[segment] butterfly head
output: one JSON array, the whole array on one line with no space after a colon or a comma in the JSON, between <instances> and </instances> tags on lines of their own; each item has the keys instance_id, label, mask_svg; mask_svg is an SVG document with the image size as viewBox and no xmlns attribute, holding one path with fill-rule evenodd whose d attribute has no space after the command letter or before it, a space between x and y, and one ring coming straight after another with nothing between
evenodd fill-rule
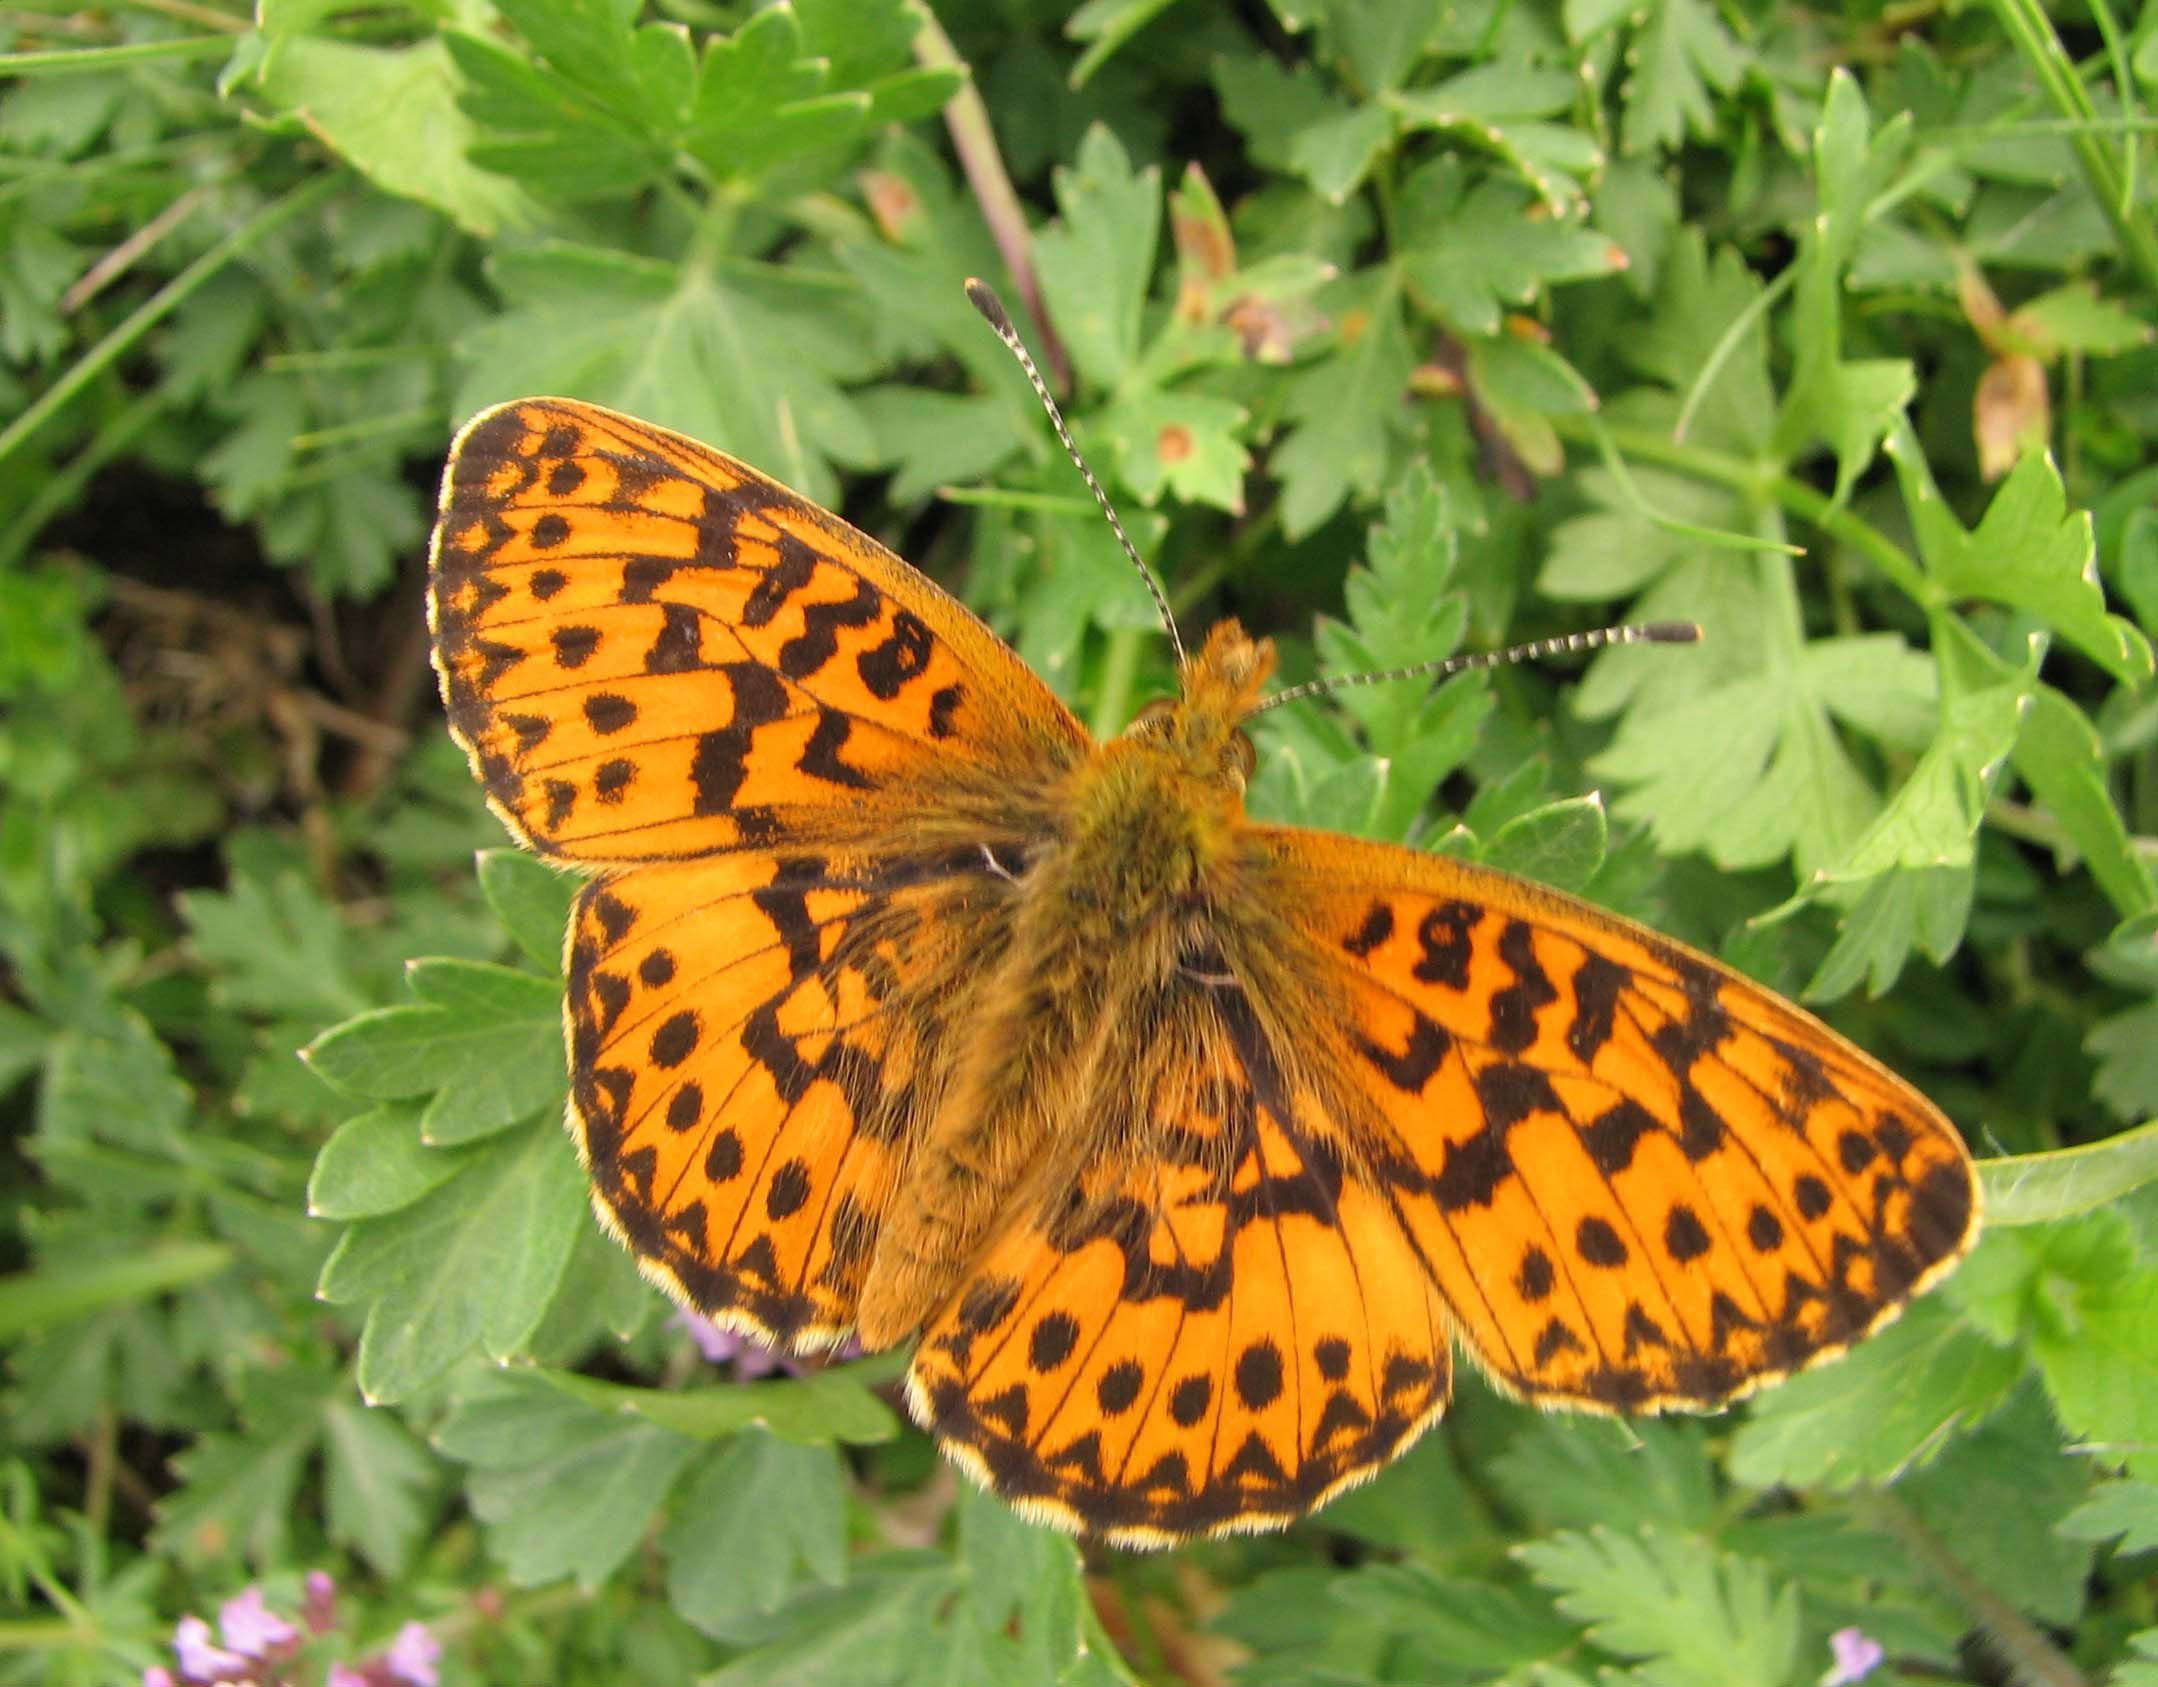
<instances>
[{"instance_id":1,"label":"butterfly head","mask_svg":"<svg viewBox=\"0 0 2158 1687\"><path fill-rule=\"evenodd\" d=\"M1234 620L1217 623L1202 649L1183 663L1181 697L1158 699L1142 708L1123 736L1126 741L1170 754L1199 784L1224 784L1238 801L1254 765L1253 744L1239 723L1251 712L1275 663L1272 641L1250 638Z\"/></svg>"}]
</instances>

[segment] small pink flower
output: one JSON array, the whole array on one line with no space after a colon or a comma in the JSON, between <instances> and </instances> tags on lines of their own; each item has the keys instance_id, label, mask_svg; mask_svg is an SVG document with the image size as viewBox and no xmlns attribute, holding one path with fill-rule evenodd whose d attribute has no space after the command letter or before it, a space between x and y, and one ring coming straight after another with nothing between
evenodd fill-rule
<instances>
[{"instance_id":1,"label":"small pink flower","mask_svg":"<svg viewBox=\"0 0 2158 1687\"><path fill-rule=\"evenodd\" d=\"M169 1671L160 1666L153 1666L143 1670L142 1687L178 1687L176 1680Z\"/></svg>"},{"instance_id":2,"label":"small pink flower","mask_svg":"<svg viewBox=\"0 0 2158 1687\"><path fill-rule=\"evenodd\" d=\"M1821 1677L1821 1687L1850 1687L1862 1681L1883 1662L1885 1655L1883 1645L1856 1627L1847 1627L1834 1632L1829 1638L1834 1662L1832 1668Z\"/></svg>"},{"instance_id":3,"label":"small pink flower","mask_svg":"<svg viewBox=\"0 0 2158 1687\"><path fill-rule=\"evenodd\" d=\"M673 1321L688 1332L703 1357L710 1363L732 1362L736 1378L750 1380L768 1375L786 1365L784 1358L774 1350L685 1309L677 1309Z\"/></svg>"},{"instance_id":4,"label":"small pink flower","mask_svg":"<svg viewBox=\"0 0 2158 1687\"><path fill-rule=\"evenodd\" d=\"M372 1687L366 1676L340 1663L333 1663L330 1667L326 1681L325 1687Z\"/></svg>"},{"instance_id":5,"label":"small pink flower","mask_svg":"<svg viewBox=\"0 0 2158 1687\"><path fill-rule=\"evenodd\" d=\"M421 1622L409 1621L400 1629L384 1656L383 1662L391 1676L410 1687L439 1687L436 1666L442 1654L441 1644Z\"/></svg>"},{"instance_id":6,"label":"small pink flower","mask_svg":"<svg viewBox=\"0 0 2158 1687\"><path fill-rule=\"evenodd\" d=\"M266 1659L274 1649L287 1646L299 1639L299 1632L291 1623L267 1608L260 1587L252 1585L220 1607L219 1630L226 1645L244 1658L258 1660Z\"/></svg>"},{"instance_id":7,"label":"small pink flower","mask_svg":"<svg viewBox=\"0 0 2158 1687\"><path fill-rule=\"evenodd\" d=\"M334 1581L328 1573L320 1570L310 1570L306 1575L301 1617L309 1633L318 1636L329 1632L336 1627L336 1590Z\"/></svg>"},{"instance_id":8,"label":"small pink flower","mask_svg":"<svg viewBox=\"0 0 2158 1687\"><path fill-rule=\"evenodd\" d=\"M207 1683L246 1672L248 1659L214 1644L208 1623L199 1616L191 1615L180 1620L175 1629L174 1648L183 1676L192 1681Z\"/></svg>"}]
</instances>

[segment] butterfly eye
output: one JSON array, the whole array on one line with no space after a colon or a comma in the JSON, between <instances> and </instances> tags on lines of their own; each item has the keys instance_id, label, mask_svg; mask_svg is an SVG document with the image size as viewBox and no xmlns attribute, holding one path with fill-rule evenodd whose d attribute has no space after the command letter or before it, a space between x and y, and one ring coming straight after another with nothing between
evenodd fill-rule
<instances>
[{"instance_id":1,"label":"butterfly eye","mask_svg":"<svg viewBox=\"0 0 2158 1687\"><path fill-rule=\"evenodd\" d=\"M1147 703L1136 713L1127 731L1141 737L1159 737L1163 732L1176 710L1175 700L1167 698L1156 698Z\"/></svg>"},{"instance_id":2,"label":"butterfly eye","mask_svg":"<svg viewBox=\"0 0 2158 1687\"><path fill-rule=\"evenodd\" d=\"M1236 730L1229 739L1223 753L1223 771L1232 775L1240 790L1247 784L1255 769L1256 751L1252 740L1243 730Z\"/></svg>"}]
</instances>

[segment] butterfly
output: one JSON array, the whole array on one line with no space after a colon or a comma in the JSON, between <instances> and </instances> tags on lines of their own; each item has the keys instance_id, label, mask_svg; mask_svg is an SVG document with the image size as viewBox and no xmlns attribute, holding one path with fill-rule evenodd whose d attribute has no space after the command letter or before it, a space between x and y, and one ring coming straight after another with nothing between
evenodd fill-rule
<instances>
[{"instance_id":1,"label":"butterfly","mask_svg":"<svg viewBox=\"0 0 2158 1687\"><path fill-rule=\"evenodd\" d=\"M950 1457L1030 1517L1131 1547L1287 1524L1391 1461L1445 1410L1456 1344L1504 1391L1539 1405L1636 1412L1717 1406L1851 1345L1943 1275L1972 1244L1979 1208L1971 1161L1952 1123L1912 1087L1806 1013L1701 953L1558 892L1462 860L1250 819L1243 801L1273 648L1227 621L1181 662L1180 690L1101 743L992 631L928 578L827 511L723 453L593 404L533 397L483 411L455 439L431 555L430 627L449 722L498 816L529 849L592 875L575 899L567 941L570 1120L601 1219L668 1295L718 1323L795 1351L916 1341L908 1404Z\"/></svg>"}]
</instances>

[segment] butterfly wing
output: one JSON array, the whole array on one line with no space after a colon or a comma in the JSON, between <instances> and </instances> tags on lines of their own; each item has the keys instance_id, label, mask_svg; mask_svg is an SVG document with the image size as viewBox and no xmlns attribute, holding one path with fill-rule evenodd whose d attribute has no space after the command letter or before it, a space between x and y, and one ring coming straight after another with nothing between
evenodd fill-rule
<instances>
[{"instance_id":1,"label":"butterfly wing","mask_svg":"<svg viewBox=\"0 0 2158 1687\"><path fill-rule=\"evenodd\" d=\"M678 435L578 401L530 398L483 411L460 432L449 460L431 557L430 624L448 720L498 814L536 852L572 863L604 864L693 859L720 851L875 836L941 805L983 804L1036 788L1087 753L1088 735L1060 701L967 609L873 540L745 465Z\"/></svg>"},{"instance_id":2,"label":"butterfly wing","mask_svg":"<svg viewBox=\"0 0 2158 1687\"><path fill-rule=\"evenodd\" d=\"M1292 912L1304 968L1335 978L1346 1043L1342 1080L1371 1181L1399 1213L1466 1346L1501 1386L1539 1403L1637 1411L1717 1405L1851 1345L1946 1273L1975 1240L1979 1189L1955 1126L1915 1090L1819 1021L1704 955L1555 891L1458 861L1320 833L1254 828L1250 842L1254 879L1273 908Z\"/></svg>"},{"instance_id":3,"label":"butterfly wing","mask_svg":"<svg viewBox=\"0 0 2158 1687\"><path fill-rule=\"evenodd\" d=\"M938 1069L955 969L1000 904L981 894L997 845L1036 830L1038 793L1089 744L1076 720L992 633L932 583L862 534L740 463L676 435L576 401L534 398L475 417L452 448L432 555L430 618L448 719L496 809L517 836L545 857L604 870L576 899L569 950L570 1117L603 1219L677 1299L721 1321L791 1346L826 1345L845 1332L908 1132L918 1126L917 1075Z\"/></svg>"},{"instance_id":4,"label":"butterfly wing","mask_svg":"<svg viewBox=\"0 0 2158 1687\"><path fill-rule=\"evenodd\" d=\"M1401 1224L1372 1190L1347 1177L1336 1143L1310 1129L1240 991L1195 985L1163 1023L1130 1027L1122 1050L1103 1065L1137 1081L1095 1101L1127 1111L1132 1150L1082 1169L1075 1183L1047 1189L985 1248L968 1283L925 1332L908 1381L912 1409L957 1461L1032 1517L1129 1545L1158 1545L1195 1533L1279 1527L1379 1469L1442 1412L1451 1376L1443 1305Z\"/></svg>"}]
</instances>

